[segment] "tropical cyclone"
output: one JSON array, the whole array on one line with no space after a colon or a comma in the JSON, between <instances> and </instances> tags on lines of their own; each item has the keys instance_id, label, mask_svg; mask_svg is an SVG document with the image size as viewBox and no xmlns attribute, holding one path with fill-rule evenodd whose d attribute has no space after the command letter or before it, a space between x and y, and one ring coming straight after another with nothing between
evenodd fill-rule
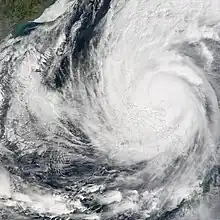
<instances>
[{"instance_id":1,"label":"tropical cyclone","mask_svg":"<svg viewBox=\"0 0 220 220\"><path fill-rule=\"evenodd\" d=\"M193 219L215 220L218 215L216 205L211 209L206 199L219 200L215 197L211 197L212 190L218 191L219 159L219 127L220 123L219 100L219 61L218 57L219 39L220 3L214 0L207 1L199 0L182 1L108 0L96 1L69 1L64 4L57 2L44 13L36 22L45 22L26 36L21 36L4 42L1 46L0 64L1 78L1 132L4 166L12 179L7 178L6 183L11 181L14 186L10 196L16 211L17 201L21 200L25 209L33 215L56 216L77 219L93 218L98 219L148 219L152 220ZM50 203L44 202L44 194ZM208 211L204 214L203 205ZM3 205L8 208L9 202Z\"/></svg>"}]
</instances>

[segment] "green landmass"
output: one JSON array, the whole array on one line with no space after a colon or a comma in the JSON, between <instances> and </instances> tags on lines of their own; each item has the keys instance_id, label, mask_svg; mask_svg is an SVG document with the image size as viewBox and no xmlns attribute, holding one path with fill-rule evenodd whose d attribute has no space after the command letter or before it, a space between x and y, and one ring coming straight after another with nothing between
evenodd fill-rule
<instances>
[{"instance_id":1,"label":"green landmass","mask_svg":"<svg viewBox=\"0 0 220 220\"><path fill-rule=\"evenodd\" d=\"M45 9L55 2L55 0L0 0L0 40L6 36L11 32L12 28L15 24L25 22L31 20L33 20L40 16Z\"/></svg>"}]
</instances>

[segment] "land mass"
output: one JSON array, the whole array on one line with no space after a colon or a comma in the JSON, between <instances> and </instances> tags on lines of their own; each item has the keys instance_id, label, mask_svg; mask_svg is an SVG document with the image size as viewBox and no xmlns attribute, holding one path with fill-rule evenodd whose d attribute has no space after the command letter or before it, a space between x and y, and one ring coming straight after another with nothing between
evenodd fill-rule
<instances>
[{"instance_id":1,"label":"land mass","mask_svg":"<svg viewBox=\"0 0 220 220\"><path fill-rule=\"evenodd\" d=\"M35 19L41 15L45 9L55 2L57 0L0 0L0 40L1 40L9 34L12 30L14 25L19 23L24 22Z\"/></svg>"}]
</instances>

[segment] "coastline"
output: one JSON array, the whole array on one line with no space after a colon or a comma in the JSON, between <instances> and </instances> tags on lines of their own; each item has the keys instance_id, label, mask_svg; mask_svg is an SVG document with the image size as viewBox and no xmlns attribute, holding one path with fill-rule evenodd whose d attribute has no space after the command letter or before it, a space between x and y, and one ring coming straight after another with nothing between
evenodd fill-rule
<instances>
[{"instance_id":1,"label":"coastline","mask_svg":"<svg viewBox=\"0 0 220 220\"><path fill-rule=\"evenodd\" d=\"M43 11L55 2L57 0L0 0L0 41L3 39L13 30L13 26L16 24L24 22L38 18L43 12Z\"/></svg>"}]
</instances>

